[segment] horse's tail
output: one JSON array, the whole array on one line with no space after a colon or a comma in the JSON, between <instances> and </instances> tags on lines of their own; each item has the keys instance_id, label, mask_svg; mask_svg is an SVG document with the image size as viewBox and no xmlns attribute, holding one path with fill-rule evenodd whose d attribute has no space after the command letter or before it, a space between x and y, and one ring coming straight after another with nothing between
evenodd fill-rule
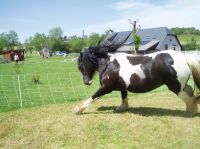
<instances>
[{"instance_id":1,"label":"horse's tail","mask_svg":"<svg viewBox=\"0 0 200 149\"><path fill-rule=\"evenodd\" d=\"M200 63L195 59L193 55L186 55L187 62L189 66L193 76L194 81L199 90L200 90ZM198 103L200 103L200 99L199 98Z\"/></svg>"},{"instance_id":2,"label":"horse's tail","mask_svg":"<svg viewBox=\"0 0 200 149\"><path fill-rule=\"evenodd\" d=\"M193 74L194 81L198 88L200 89L200 63L195 59L193 55L187 55L187 62L189 66L191 71L192 71L192 76Z\"/></svg>"}]
</instances>

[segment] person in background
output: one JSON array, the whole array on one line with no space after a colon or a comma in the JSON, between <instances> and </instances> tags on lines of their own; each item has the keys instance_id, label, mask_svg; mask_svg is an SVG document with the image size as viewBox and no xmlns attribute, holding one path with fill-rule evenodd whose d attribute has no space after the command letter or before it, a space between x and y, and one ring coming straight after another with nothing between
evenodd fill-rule
<instances>
[{"instance_id":1,"label":"person in background","mask_svg":"<svg viewBox=\"0 0 200 149\"><path fill-rule=\"evenodd\" d=\"M16 52L14 56L14 60L17 64L19 60L19 57Z\"/></svg>"}]
</instances>

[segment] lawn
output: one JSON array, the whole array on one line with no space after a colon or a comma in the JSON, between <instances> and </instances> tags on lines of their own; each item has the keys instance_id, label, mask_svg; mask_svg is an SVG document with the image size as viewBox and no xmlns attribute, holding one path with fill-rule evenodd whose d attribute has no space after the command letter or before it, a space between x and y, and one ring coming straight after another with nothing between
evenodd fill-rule
<instances>
[{"instance_id":1,"label":"lawn","mask_svg":"<svg viewBox=\"0 0 200 149\"><path fill-rule=\"evenodd\" d=\"M82 100L88 98L99 87L98 78L96 74L93 86L87 86L83 85L80 73L78 71L76 62L70 60L75 56L69 56L66 60L62 57L53 57L46 59L36 56L29 56L24 63L20 65L21 72L19 76L22 94L22 107L20 106L19 87L14 63L4 64L0 64L0 143L0 148L10 149L15 148L33 148L37 149L50 148L66 148L75 149L80 148L84 149L105 148L113 149L136 148L148 148L153 149L157 148L198 149L200 146L200 112L194 117L189 117L185 110L185 103L163 86L151 92L143 94L129 94L129 103L130 107L128 111L123 113L114 113L116 106L120 104L120 94L117 92L107 95L92 105L81 115L76 115L73 111L73 107ZM39 75L40 84L32 84L32 78L34 74Z\"/></svg>"},{"instance_id":2,"label":"lawn","mask_svg":"<svg viewBox=\"0 0 200 149\"><path fill-rule=\"evenodd\" d=\"M143 148L153 149L158 148L189 149L198 149L200 146L200 116L199 112L195 117L188 117L184 111L185 109L185 104L173 94L169 92L156 93L138 94L129 98L130 109L124 113L114 113L114 109L120 102L119 98L101 99L92 105L81 115L77 115L71 111L77 102L48 105L44 107L23 108L19 110L0 113L0 148L33 148L37 149L50 148L66 148L75 149L80 148L84 149L105 148L113 149L136 148L140 149Z\"/></svg>"},{"instance_id":3,"label":"lawn","mask_svg":"<svg viewBox=\"0 0 200 149\"><path fill-rule=\"evenodd\" d=\"M83 85L80 73L78 71L76 62L71 60L76 56L69 55L67 59L65 59L62 57L52 57L48 59L44 59L38 56L28 56L23 64L19 64L20 68L19 81L18 80L18 76L15 71L16 67L15 63L1 64L0 65L0 111L10 110L14 109L21 108L20 100L22 100L22 107L30 107L40 105L44 106L50 103L60 103L72 101L81 99L93 93L96 85L97 87L98 82L91 87L90 88L84 85ZM39 84L34 84L32 81L34 75L39 76ZM21 99L20 97L20 93L19 88L21 91ZM20 83L20 88L18 87Z\"/></svg>"}]
</instances>

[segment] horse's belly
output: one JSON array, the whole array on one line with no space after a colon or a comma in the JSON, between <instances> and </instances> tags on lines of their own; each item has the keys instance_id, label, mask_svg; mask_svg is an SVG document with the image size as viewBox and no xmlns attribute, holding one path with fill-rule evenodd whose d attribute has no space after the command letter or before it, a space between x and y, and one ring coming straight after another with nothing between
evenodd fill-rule
<instances>
[{"instance_id":1,"label":"horse's belly","mask_svg":"<svg viewBox=\"0 0 200 149\"><path fill-rule=\"evenodd\" d=\"M156 83L154 82L150 83L146 83L140 82L142 83L138 83L130 84L127 89L128 89L128 91L136 93L143 93L151 91L161 86L163 84L161 83Z\"/></svg>"}]
</instances>

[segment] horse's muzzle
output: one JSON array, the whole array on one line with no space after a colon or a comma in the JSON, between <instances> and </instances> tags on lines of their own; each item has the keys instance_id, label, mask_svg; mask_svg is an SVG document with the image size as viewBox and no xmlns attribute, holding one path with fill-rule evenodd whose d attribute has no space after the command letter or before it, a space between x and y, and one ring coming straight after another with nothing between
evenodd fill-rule
<instances>
[{"instance_id":1,"label":"horse's muzzle","mask_svg":"<svg viewBox=\"0 0 200 149\"><path fill-rule=\"evenodd\" d=\"M91 85L92 84L92 80L88 80L90 81L84 81L84 84L87 85Z\"/></svg>"}]
</instances>

